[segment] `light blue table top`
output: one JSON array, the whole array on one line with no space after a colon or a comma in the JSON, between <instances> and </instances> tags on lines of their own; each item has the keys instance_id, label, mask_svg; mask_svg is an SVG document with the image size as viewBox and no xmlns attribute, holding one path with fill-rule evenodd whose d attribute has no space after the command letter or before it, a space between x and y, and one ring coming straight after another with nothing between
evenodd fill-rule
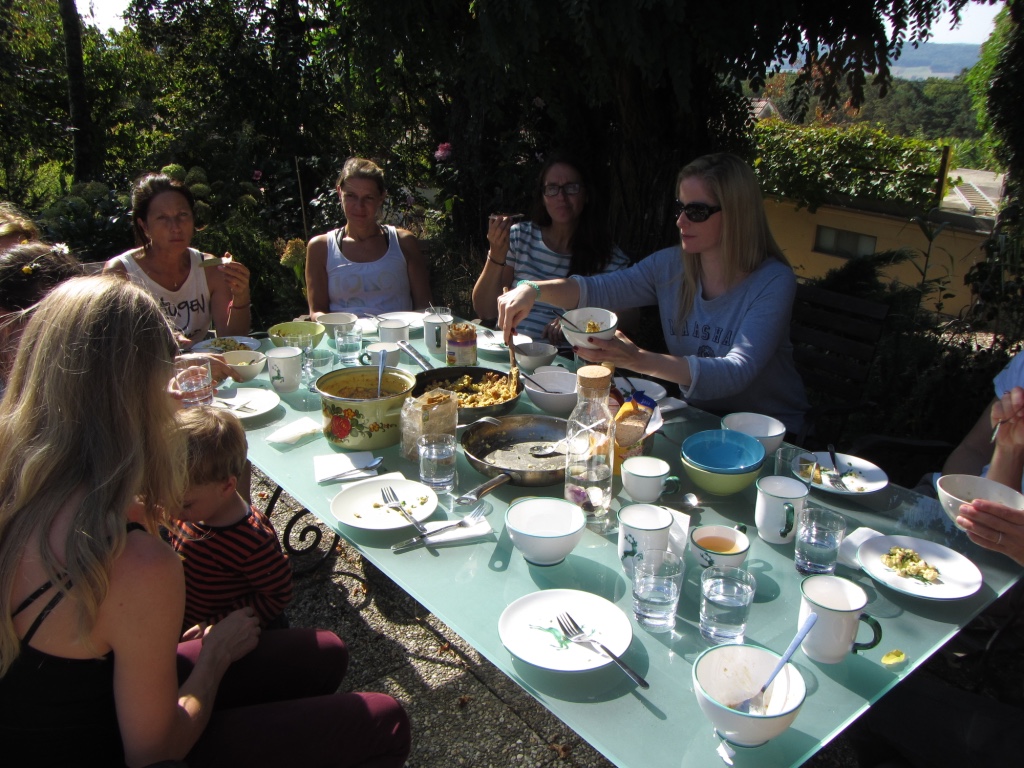
<instances>
[{"instance_id":1,"label":"light blue table top","mask_svg":"<svg viewBox=\"0 0 1024 768\"><path fill-rule=\"evenodd\" d=\"M337 482L318 486L313 476L313 457L336 451L321 434L292 445L269 444L265 436L304 415L320 420L319 395L303 391L282 396L282 404L264 416L246 420L250 460L292 496L340 534L389 577L618 766L648 768L719 765L713 729L698 708L692 688L691 667L698 654L708 647L698 632L698 568L688 567L675 632L654 635L639 627L632 615L630 584L618 561L615 530L601 535L588 530L572 554L560 565L545 568L528 565L514 548L504 528L503 515L510 500L527 495L562 496L562 484L540 488L503 486L485 498L493 508L487 518L495 532L490 538L395 554L389 546L414 534L410 527L384 533L353 529L337 522L330 513L330 502L343 486ZM866 611L880 621L884 634L880 646L834 665L816 664L799 653L793 659L807 682L808 697L792 728L761 748L737 750L736 766L797 766L804 762L903 677L918 666L1021 576L1021 569L1009 559L974 546L953 526L936 501L892 485L867 497L842 497L813 490L812 501L844 513L850 532L863 524L886 534L906 534L937 541L964 554L981 568L985 583L977 594L961 600L942 602L908 596L876 583L866 573L839 566L837 573L862 585L870 597ZM506 606L526 594L555 587L589 591L616 603L630 619L634 637L623 658L651 682L650 690L639 690L613 664L590 672L560 673L538 668L514 657L500 642L497 623ZM795 634L802 577L793 566L793 544L774 546L757 537L753 521L755 487L728 498L702 494L683 473L676 446L656 435L654 449L683 480L680 493L662 498L664 505L691 514L691 524L745 523L752 542L746 566L757 576L757 589L746 640L782 652ZM668 417L682 419L664 429L676 442L699 430L719 427L717 418L688 407ZM387 469L416 480L418 467L400 457L397 446L378 451ZM463 492L485 480L459 453L457 490ZM453 495L444 495L431 520L459 519L469 508L456 508ZM895 669L881 665L881 656L896 647L907 653L907 663ZM507 371L507 357L481 354L480 364ZM681 500L685 492L697 492L701 507L689 511ZM239 386L271 388L265 370L254 381ZM537 412L524 394L515 413ZM628 502L616 478L617 503ZM402 367L419 370L404 353ZM421 335L412 342L423 351ZM862 626L861 641L870 635Z\"/></svg>"}]
</instances>

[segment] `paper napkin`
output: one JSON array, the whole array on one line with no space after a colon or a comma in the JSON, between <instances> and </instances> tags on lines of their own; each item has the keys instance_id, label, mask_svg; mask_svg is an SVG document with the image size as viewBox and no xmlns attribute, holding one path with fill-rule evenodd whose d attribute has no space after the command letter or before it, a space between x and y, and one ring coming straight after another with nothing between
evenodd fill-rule
<instances>
[{"instance_id":1,"label":"paper napkin","mask_svg":"<svg viewBox=\"0 0 1024 768\"><path fill-rule=\"evenodd\" d=\"M308 417L301 417L301 418L280 428L266 437L267 442L273 442L293 444L297 442L304 437L321 432L322 426L321 424Z\"/></svg>"},{"instance_id":2,"label":"paper napkin","mask_svg":"<svg viewBox=\"0 0 1024 768\"><path fill-rule=\"evenodd\" d=\"M669 531L669 540L668 549L682 558L688 545L688 535L690 523L690 516L677 510L671 509L666 507L672 514L673 522Z\"/></svg>"},{"instance_id":3,"label":"paper napkin","mask_svg":"<svg viewBox=\"0 0 1024 768\"><path fill-rule=\"evenodd\" d=\"M343 472L365 466L374 458L371 451L362 451L343 454L336 453L327 455L314 456L313 460L315 481L319 483L331 481L333 477ZM338 482L345 482L359 480L377 476L378 471L374 469L354 472L339 479Z\"/></svg>"},{"instance_id":4,"label":"paper napkin","mask_svg":"<svg viewBox=\"0 0 1024 768\"><path fill-rule=\"evenodd\" d=\"M879 532L873 529L866 527L860 527L855 530L846 537L842 542L839 549L838 562L841 564L856 570L860 568L860 564L857 557L858 550L863 543L869 539L883 535Z\"/></svg>"},{"instance_id":5,"label":"paper napkin","mask_svg":"<svg viewBox=\"0 0 1024 768\"><path fill-rule=\"evenodd\" d=\"M450 543L465 539L481 537L490 534L493 530L485 515L472 526L456 528L441 534L429 537L428 541L430 545ZM429 532L457 522L456 520L445 520L443 521L432 521L423 523Z\"/></svg>"}]
</instances>

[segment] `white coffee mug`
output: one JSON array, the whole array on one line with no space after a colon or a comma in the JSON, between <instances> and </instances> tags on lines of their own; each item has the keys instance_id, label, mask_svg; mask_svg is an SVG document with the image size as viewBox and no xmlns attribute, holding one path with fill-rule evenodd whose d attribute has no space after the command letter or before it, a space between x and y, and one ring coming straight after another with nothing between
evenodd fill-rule
<instances>
[{"instance_id":1,"label":"white coffee mug","mask_svg":"<svg viewBox=\"0 0 1024 768\"><path fill-rule=\"evenodd\" d=\"M385 366L394 367L398 366L400 359L400 348L397 343L387 342L377 342L368 345L365 349L359 356L359 362L364 365L378 365L381 354L385 355Z\"/></svg>"},{"instance_id":2,"label":"white coffee mug","mask_svg":"<svg viewBox=\"0 0 1024 768\"><path fill-rule=\"evenodd\" d=\"M803 652L811 659L820 663L832 664L842 662L849 653L876 647L882 639L882 629L875 619L862 611L867 602L867 594L860 586L846 579L832 575L821 574L807 577L801 583L801 602L798 621L798 627L802 625L808 614L812 612L819 614L817 621L802 643ZM860 622L864 622L873 629L873 639L867 643L855 643Z\"/></svg>"},{"instance_id":3,"label":"white coffee mug","mask_svg":"<svg viewBox=\"0 0 1024 768\"><path fill-rule=\"evenodd\" d=\"M678 491L680 482L678 477L669 475L670 465L662 459L646 456L635 456L627 459L622 463L621 472L623 487L634 501L644 503L654 503L664 492L673 493Z\"/></svg>"},{"instance_id":4,"label":"white coffee mug","mask_svg":"<svg viewBox=\"0 0 1024 768\"><path fill-rule=\"evenodd\" d=\"M274 389L279 393L289 393L297 390L301 381L302 369L302 350L298 347L283 346L272 348L266 352L267 362L267 372Z\"/></svg>"},{"instance_id":5,"label":"white coffee mug","mask_svg":"<svg viewBox=\"0 0 1024 768\"><path fill-rule=\"evenodd\" d=\"M453 319L451 312L446 307L438 307L436 312L429 313L424 316L424 340L428 353L437 357L446 357L446 339L449 327Z\"/></svg>"},{"instance_id":6,"label":"white coffee mug","mask_svg":"<svg viewBox=\"0 0 1024 768\"><path fill-rule=\"evenodd\" d=\"M746 526L732 527L724 525L703 525L690 528L688 550L697 563L703 568L714 566L722 566L741 567L747 556L750 543L745 531Z\"/></svg>"},{"instance_id":7,"label":"white coffee mug","mask_svg":"<svg viewBox=\"0 0 1024 768\"><path fill-rule=\"evenodd\" d=\"M757 494L755 509L755 521L759 537L770 543L781 544L793 541L795 534L795 521L804 504L809 492L807 487L801 482L792 477L774 476L760 477L756 482Z\"/></svg>"},{"instance_id":8,"label":"white coffee mug","mask_svg":"<svg viewBox=\"0 0 1024 768\"><path fill-rule=\"evenodd\" d=\"M667 550L670 529L673 522L673 517L670 511L664 507L648 504L633 504L621 508L617 514L619 527L618 546L618 555L626 573L632 575L634 555L650 549L657 550Z\"/></svg>"},{"instance_id":9,"label":"white coffee mug","mask_svg":"<svg viewBox=\"0 0 1024 768\"><path fill-rule=\"evenodd\" d=\"M409 324L405 321L394 319L383 319L378 325L378 335L381 342L388 342L409 341Z\"/></svg>"}]
</instances>

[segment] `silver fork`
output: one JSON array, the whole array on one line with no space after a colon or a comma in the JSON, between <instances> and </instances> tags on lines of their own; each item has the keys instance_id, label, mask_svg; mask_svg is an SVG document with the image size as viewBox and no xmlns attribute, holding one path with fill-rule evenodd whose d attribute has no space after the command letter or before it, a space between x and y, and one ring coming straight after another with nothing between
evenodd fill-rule
<instances>
[{"instance_id":1,"label":"silver fork","mask_svg":"<svg viewBox=\"0 0 1024 768\"><path fill-rule=\"evenodd\" d=\"M848 490L843 482L841 473L839 468L837 456L833 445L829 444L827 448L833 467L831 471L825 473L831 485L836 488L844 491Z\"/></svg>"},{"instance_id":2,"label":"silver fork","mask_svg":"<svg viewBox=\"0 0 1024 768\"><path fill-rule=\"evenodd\" d=\"M391 487L383 487L381 491L383 500L388 508L397 511L423 535L427 534L428 530L407 511L400 503L397 495Z\"/></svg>"},{"instance_id":3,"label":"silver fork","mask_svg":"<svg viewBox=\"0 0 1024 768\"><path fill-rule=\"evenodd\" d=\"M644 689L649 689L649 683L633 670L620 658L613 653L605 646L585 633L580 626L568 613L564 612L557 617L557 621L562 632L566 639L577 644L595 645L633 680L639 686Z\"/></svg>"},{"instance_id":4,"label":"silver fork","mask_svg":"<svg viewBox=\"0 0 1024 768\"><path fill-rule=\"evenodd\" d=\"M457 522L432 530L427 534L422 534L394 545L390 548L394 551L399 551L411 548L425 542L426 538L434 536L438 534L462 527L470 527L480 520L484 515L487 508L485 503L481 503L468 515Z\"/></svg>"}]
</instances>

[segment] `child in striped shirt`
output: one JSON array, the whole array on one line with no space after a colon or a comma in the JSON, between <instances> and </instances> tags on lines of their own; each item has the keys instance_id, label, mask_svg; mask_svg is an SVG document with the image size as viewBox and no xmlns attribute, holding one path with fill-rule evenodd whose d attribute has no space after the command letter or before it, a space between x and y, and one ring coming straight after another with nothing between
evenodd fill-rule
<instances>
[{"instance_id":1,"label":"child in striped shirt","mask_svg":"<svg viewBox=\"0 0 1024 768\"><path fill-rule=\"evenodd\" d=\"M207 627L238 608L252 607L265 629L288 626L283 611L292 598L292 576L290 566L270 521L257 509L248 505L237 490L238 479L244 470L247 453L245 432L236 416L228 411L207 407L181 409L176 415L177 426L185 433L188 445L189 483L184 496L182 509L170 510L169 536L172 545L183 559L186 587L186 601L182 641L200 638Z\"/></svg>"}]
</instances>

